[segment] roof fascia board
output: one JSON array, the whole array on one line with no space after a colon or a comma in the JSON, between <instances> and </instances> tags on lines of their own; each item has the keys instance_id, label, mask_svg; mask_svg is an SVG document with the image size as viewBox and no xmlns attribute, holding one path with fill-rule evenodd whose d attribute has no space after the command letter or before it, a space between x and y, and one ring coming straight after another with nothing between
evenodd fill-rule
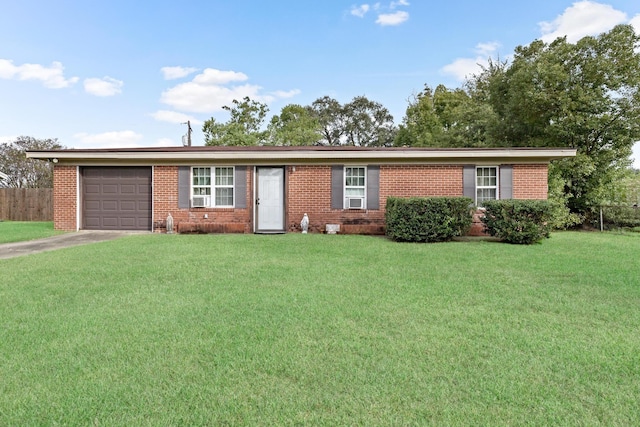
<instances>
[{"instance_id":1,"label":"roof fascia board","mask_svg":"<svg viewBox=\"0 0 640 427\"><path fill-rule=\"evenodd\" d=\"M435 151L401 150L323 151L214 151L180 151L176 152L150 151L64 151L27 151L27 157L37 159L56 159L62 163L95 162L135 162L165 164L169 163L180 164L198 162L235 163L239 162L254 163L302 164L309 163L349 162L408 163L431 163L454 162L461 163L481 161L481 160L527 162L548 162L554 159L576 156L576 149L492 149L488 150L439 150Z\"/></svg>"}]
</instances>

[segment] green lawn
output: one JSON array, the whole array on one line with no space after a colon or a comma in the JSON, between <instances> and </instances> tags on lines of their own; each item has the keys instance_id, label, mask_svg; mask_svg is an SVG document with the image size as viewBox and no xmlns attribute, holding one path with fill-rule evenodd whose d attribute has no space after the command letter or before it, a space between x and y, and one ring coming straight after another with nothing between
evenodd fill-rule
<instances>
[{"instance_id":1,"label":"green lawn","mask_svg":"<svg viewBox=\"0 0 640 427\"><path fill-rule=\"evenodd\" d=\"M484 241L431 244L398 244L376 237L309 235L136 235L108 242L0 261L0 425L427 425L640 425L640 235L559 232L539 245L516 246Z\"/></svg>"},{"instance_id":2,"label":"green lawn","mask_svg":"<svg viewBox=\"0 0 640 427\"><path fill-rule=\"evenodd\" d=\"M32 222L10 221L0 221L0 244L31 240L48 237L59 234L63 232L53 230L53 222Z\"/></svg>"}]
</instances>

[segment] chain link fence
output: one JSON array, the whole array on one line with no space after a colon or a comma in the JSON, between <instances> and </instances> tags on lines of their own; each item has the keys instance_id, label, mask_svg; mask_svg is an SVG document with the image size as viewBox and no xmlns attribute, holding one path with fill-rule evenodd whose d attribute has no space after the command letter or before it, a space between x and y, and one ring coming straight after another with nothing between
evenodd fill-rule
<instances>
[{"instance_id":1,"label":"chain link fence","mask_svg":"<svg viewBox=\"0 0 640 427\"><path fill-rule=\"evenodd\" d=\"M600 207L600 229L601 231L613 229L630 229L634 231L640 231L640 208L637 203L633 205L604 205Z\"/></svg>"}]
</instances>

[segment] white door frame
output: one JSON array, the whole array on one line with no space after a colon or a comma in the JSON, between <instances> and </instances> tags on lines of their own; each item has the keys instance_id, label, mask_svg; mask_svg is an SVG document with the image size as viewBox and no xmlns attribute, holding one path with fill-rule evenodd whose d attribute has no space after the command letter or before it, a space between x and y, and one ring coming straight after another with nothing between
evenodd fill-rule
<instances>
[{"instance_id":1,"label":"white door frame","mask_svg":"<svg viewBox=\"0 0 640 427\"><path fill-rule=\"evenodd\" d=\"M285 182L286 178L285 167L281 166L256 166L254 169L254 222L254 233L284 233L286 217L285 212ZM277 225L268 224L268 227L261 227L260 208L260 202L265 203L264 194L260 195L260 170L268 170L272 172L278 171L282 173L276 176L281 180L279 183L279 196L281 200L274 200L275 205L271 204L272 209L280 208L280 212L275 212L276 221ZM260 199L262 195L263 200Z\"/></svg>"}]
</instances>

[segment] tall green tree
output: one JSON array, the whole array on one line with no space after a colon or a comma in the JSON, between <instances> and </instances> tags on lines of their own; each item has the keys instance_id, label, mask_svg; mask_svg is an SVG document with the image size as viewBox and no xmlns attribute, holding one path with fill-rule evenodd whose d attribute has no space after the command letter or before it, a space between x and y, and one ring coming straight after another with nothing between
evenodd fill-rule
<instances>
[{"instance_id":1,"label":"tall green tree","mask_svg":"<svg viewBox=\"0 0 640 427\"><path fill-rule=\"evenodd\" d=\"M585 37L574 44L567 42L566 38L560 38L549 44L538 40L525 47L517 47L512 64L502 71L488 75L489 103L499 117L497 133L512 146L543 146L550 147L567 146L578 149L578 157L555 163L565 183L569 207L573 212L587 213L605 200L627 166L633 143L640 139L640 40L630 25L620 25L596 37Z\"/></svg>"},{"instance_id":2,"label":"tall green tree","mask_svg":"<svg viewBox=\"0 0 640 427\"><path fill-rule=\"evenodd\" d=\"M16 188L53 188L53 169L52 164L39 160L27 158L25 152L30 151L49 150L64 149L57 139L38 139L27 136L19 136L15 141L0 144L0 172L7 175L7 179L3 181L5 186Z\"/></svg>"},{"instance_id":3,"label":"tall green tree","mask_svg":"<svg viewBox=\"0 0 640 427\"><path fill-rule=\"evenodd\" d=\"M393 117L383 105L375 101L370 100L364 96L355 97L351 102L343 105L331 97L325 96L314 101L308 108L320 123L322 138L319 143L323 145L335 146L346 145L366 147L371 146L392 146L397 130L393 122Z\"/></svg>"},{"instance_id":4,"label":"tall green tree","mask_svg":"<svg viewBox=\"0 0 640 427\"><path fill-rule=\"evenodd\" d=\"M345 131L345 119L342 105L336 100L328 96L324 96L313 101L311 105L307 107L308 109L317 120L320 126L322 138L319 144L331 146L337 146L343 144L343 138Z\"/></svg>"},{"instance_id":5,"label":"tall green tree","mask_svg":"<svg viewBox=\"0 0 640 427\"><path fill-rule=\"evenodd\" d=\"M426 85L424 89L410 100L404 116L403 121L399 128L394 145L399 146L407 146L430 147L444 146L440 140L440 135L442 132L442 125L435 111L434 93L430 86Z\"/></svg>"},{"instance_id":6,"label":"tall green tree","mask_svg":"<svg viewBox=\"0 0 640 427\"><path fill-rule=\"evenodd\" d=\"M269 142L271 145L284 146L302 146L315 145L322 139L321 128L319 121L308 108L295 104L290 104L282 108L280 115L273 116L268 127L269 133Z\"/></svg>"},{"instance_id":7,"label":"tall green tree","mask_svg":"<svg viewBox=\"0 0 640 427\"><path fill-rule=\"evenodd\" d=\"M344 106L343 110L345 130L344 134L346 138L346 145L366 147L376 147L389 146L393 145L396 130L393 121L393 117L383 105L377 102L370 100L364 96L358 96Z\"/></svg>"},{"instance_id":8,"label":"tall green tree","mask_svg":"<svg viewBox=\"0 0 640 427\"><path fill-rule=\"evenodd\" d=\"M489 104L471 96L464 89L449 89L442 85L438 85L434 91L429 86L425 86L424 90L414 97L407 108L406 113L394 145L437 147L480 147L493 145L490 135L489 129L493 127L496 117Z\"/></svg>"},{"instance_id":9,"label":"tall green tree","mask_svg":"<svg viewBox=\"0 0 640 427\"><path fill-rule=\"evenodd\" d=\"M228 121L224 123L219 123L213 117L203 123L203 131L205 139L205 145L214 146L245 146L264 145L267 141L268 132L262 128L267 114L269 110L266 104L245 97L242 101L232 100L233 106L225 106L222 108L230 113L230 117Z\"/></svg>"},{"instance_id":10,"label":"tall green tree","mask_svg":"<svg viewBox=\"0 0 640 427\"><path fill-rule=\"evenodd\" d=\"M537 40L528 45L517 47L512 62L492 61L480 73L467 81L462 89L451 90L440 86L434 91L427 87L409 105L395 144L442 147L522 146L537 147L571 147L577 149L577 157L552 163L550 173L553 177L553 197L562 189L562 199L572 213L588 218L599 204L614 199L619 192L618 186L628 167L633 142L640 140L640 38L629 25L621 25L596 37L586 37L573 44L562 37L550 43Z\"/></svg>"}]
</instances>

